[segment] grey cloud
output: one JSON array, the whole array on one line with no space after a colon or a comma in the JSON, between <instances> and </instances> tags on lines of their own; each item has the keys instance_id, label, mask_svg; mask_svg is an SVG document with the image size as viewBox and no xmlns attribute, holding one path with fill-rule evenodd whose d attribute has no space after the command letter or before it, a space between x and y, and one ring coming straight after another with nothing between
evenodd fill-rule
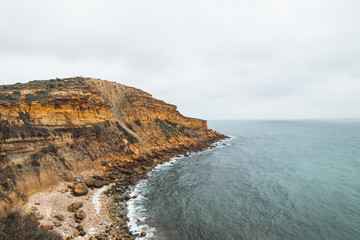
<instances>
[{"instance_id":1,"label":"grey cloud","mask_svg":"<svg viewBox=\"0 0 360 240\"><path fill-rule=\"evenodd\" d=\"M101 78L141 88L159 98L178 106L180 111L186 115L209 119L353 117L360 117L359 103L360 51L360 18L358 14L360 2L349 0L313 0L297 1L275 0L236 1L202 0L174 2L161 0L149 1L142 0L126 1L105 0L67 1L24 1L15 0L0 2L0 43L1 84L7 84L32 80L81 75Z\"/></svg>"}]
</instances>

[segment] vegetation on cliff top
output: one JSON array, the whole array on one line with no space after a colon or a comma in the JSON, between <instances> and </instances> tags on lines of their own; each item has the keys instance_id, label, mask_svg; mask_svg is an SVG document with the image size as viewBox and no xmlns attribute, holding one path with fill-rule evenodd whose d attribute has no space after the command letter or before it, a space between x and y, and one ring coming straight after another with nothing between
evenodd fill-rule
<instances>
[{"instance_id":1,"label":"vegetation on cliff top","mask_svg":"<svg viewBox=\"0 0 360 240\"><path fill-rule=\"evenodd\" d=\"M31 81L27 83L17 83L10 85L4 85L0 86L0 103L11 104L17 104L20 100L28 102L35 101L39 101L43 99L57 98L60 96L54 93L55 92L73 90L78 90L86 86L85 82L85 78L81 77L75 77L73 78L44 80L37 80ZM26 93L22 94L23 90L35 90L30 93Z\"/></svg>"},{"instance_id":2,"label":"vegetation on cliff top","mask_svg":"<svg viewBox=\"0 0 360 240\"><path fill-rule=\"evenodd\" d=\"M69 78L59 79L59 78L47 80L35 80L25 83L17 83L9 85L1 85L0 88L0 92L11 91L16 91L26 89L34 89L59 90L73 88L77 88L85 86L85 81L83 81L87 78L79 77L72 77L74 78Z\"/></svg>"}]
</instances>

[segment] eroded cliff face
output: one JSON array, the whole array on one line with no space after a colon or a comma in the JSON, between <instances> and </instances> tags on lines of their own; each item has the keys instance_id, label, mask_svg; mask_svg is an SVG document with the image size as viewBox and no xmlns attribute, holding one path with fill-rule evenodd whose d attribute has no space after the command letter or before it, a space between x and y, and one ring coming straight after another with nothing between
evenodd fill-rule
<instances>
[{"instance_id":1,"label":"eroded cliff face","mask_svg":"<svg viewBox=\"0 0 360 240\"><path fill-rule=\"evenodd\" d=\"M24 84L17 84L5 86L0 86L0 212L4 212L14 206L26 202L28 196L63 181L72 181L74 176L80 172L95 169L101 172L104 178L118 183L133 184L140 178L145 177L148 169L176 154L199 150L220 139L225 137L212 130L207 129L206 121L182 116L177 110L175 106L156 99L149 94L138 89L107 81L95 79L78 77L66 79L57 79L45 81L35 81Z\"/></svg>"}]
</instances>

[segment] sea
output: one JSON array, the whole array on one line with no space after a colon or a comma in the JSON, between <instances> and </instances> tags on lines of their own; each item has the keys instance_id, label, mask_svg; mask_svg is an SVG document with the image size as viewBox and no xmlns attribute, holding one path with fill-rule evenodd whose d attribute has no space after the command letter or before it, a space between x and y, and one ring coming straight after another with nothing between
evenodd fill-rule
<instances>
[{"instance_id":1,"label":"sea","mask_svg":"<svg viewBox=\"0 0 360 240\"><path fill-rule=\"evenodd\" d=\"M151 178L139 181L132 193L136 198L128 201L129 228L136 234L146 231L146 237L137 239L183 240L191 239L220 240L275 240L279 239L294 240L360 240L360 120L352 119L328 119L330 120L268 121L208 121L209 127L230 137L213 145L211 148L184 156L175 157L168 162L157 167L149 174Z\"/></svg>"}]
</instances>

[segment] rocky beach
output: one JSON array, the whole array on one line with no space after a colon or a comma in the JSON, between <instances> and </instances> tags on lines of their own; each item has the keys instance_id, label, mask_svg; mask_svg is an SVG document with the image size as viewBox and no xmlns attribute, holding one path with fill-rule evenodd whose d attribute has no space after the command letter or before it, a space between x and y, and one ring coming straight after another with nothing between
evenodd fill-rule
<instances>
[{"instance_id":1,"label":"rocky beach","mask_svg":"<svg viewBox=\"0 0 360 240\"><path fill-rule=\"evenodd\" d=\"M104 179L99 172L91 171L85 171L80 176L75 176L73 182L64 182L40 192L36 193L29 197L28 202L22 207L25 212L34 215L39 222L40 227L58 232L64 239L93 239L104 240L129 239L142 238L147 236L146 232L142 232L135 234L130 231L127 205L126 202L138 196L131 194L134 186L130 184L125 184L122 182L115 182L110 179ZM163 158L163 163L171 159L170 156L175 157L170 154ZM208 146L204 144L203 148L213 148L212 143ZM189 152L185 152L182 156L186 156ZM153 168L148 168L144 171L149 171ZM136 182L140 179L131 180Z\"/></svg>"}]
</instances>

